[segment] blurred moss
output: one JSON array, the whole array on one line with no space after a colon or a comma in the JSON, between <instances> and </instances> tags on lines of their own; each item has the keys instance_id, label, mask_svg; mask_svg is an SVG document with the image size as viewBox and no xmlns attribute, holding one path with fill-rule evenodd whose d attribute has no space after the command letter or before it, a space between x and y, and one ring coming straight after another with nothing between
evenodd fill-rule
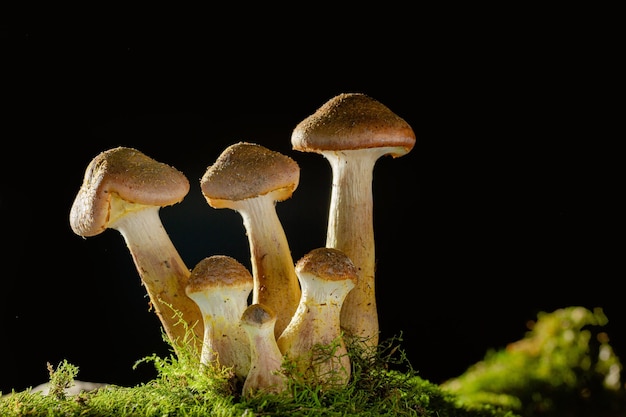
<instances>
[{"instance_id":1,"label":"blurred moss","mask_svg":"<svg viewBox=\"0 0 626 417\"><path fill-rule=\"evenodd\" d=\"M622 382L622 365L609 342L609 336L603 329L609 321L601 308L591 310L573 305L550 313L542 312L537 315L537 320L529 323L529 330L524 338L509 344L505 349L488 351L483 360L471 366L460 376L444 382L441 386L445 391L455 395L459 403L469 407L488 404L496 405L511 409L526 417L601 417L626 416L626 401L625 388Z\"/></svg>"}]
</instances>

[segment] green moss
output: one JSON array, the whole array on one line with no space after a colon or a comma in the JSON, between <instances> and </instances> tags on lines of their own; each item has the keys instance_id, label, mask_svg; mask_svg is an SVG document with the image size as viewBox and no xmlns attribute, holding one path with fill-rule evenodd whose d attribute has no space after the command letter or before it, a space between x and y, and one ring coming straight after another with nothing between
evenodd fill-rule
<instances>
[{"instance_id":1,"label":"green moss","mask_svg":"<svg viewBox=\"0 0 626 417\"><path fill-rule=\"evenodd\" d=\"M487 352L483 360L469 367L465 373L440 385L435 385L424 379L412 368L401 346L401 337L380 343L374 351L364 351L362 341L345 339L352 366L352 375L347 387L333 389L303 382L302 375L295 374L296 367L286 361L283 371L289 380L287 392L279 395L262 393L249 399L241 397L241 385L230 369L202 367L189 346L195 346L188 339L177 345L170 357L162 358L155 355L139 360L136 365L148 362L155 366L157 377L150 382L133 387L107 386L98 390L70 396L64 393L78 374L78 368L64 361L54 369L50 366L50 390L48 395L31 391L17 392L0 399L0 415L4 417L31 416L100 416L104 417L157 416L247 416L317 416L518 417L620 417L626 416L626 394L621 378L622 366L609 343L609 338L602 328L609 322L601 309L589 310L579 307L569 307L550 313L540 313L525 337L501 350Z\"/></svg>"},{"instance_id":2,"label":"green moss","mask_svg":"<svg viewBox=\"0 0 626 417\"><path fill-rule=\"evenodd\" d=\"M358 347L359 343L348 343L353 366L353 375L347 387L339 389L329 389L300 382L296 375L290 374L290 367L286 363L285 372L289 377L289 390L281 395L260 394L249 399L239 396L240 388L229 369L210 369L201 367L194 356L184 349L176 349L177 354L164 359L153 355L138 362L152 362L159 374L153 381L133 387L108 386L99 390L71 396L59 395L44 395L40 392L25 391L6 396L0 402L0 415L7 417L18 416L109 416L113 417L144 416L285 416L379 416L470 417L518 417L513 413L491 405L468 408L456 402L453 396L443 391L440 387L420 378L410 366L399 346L400 338L382 344L374 354L364 354ZM56 393L71 385L71 379L77 374L77 368L63 361L51 374L51 382L58 381ZM388 368L406 366L403 371Z\"/></svg>"},{"instance_id":3,"label":"green moss","mask_svg":"<svg viewBox=\"0 0 626 417\"><path fill-rule=\"evenodd\" d=\"M516 411L525 417L616 416L626 416L626 397L621 379L622 365L609 343L609 338L603 327L609 322L602 309L597 308L592 311L582 307L573 306L546 313L539 313L536 321L530 323L530 330L523 339L510 344L505 349L488 351L483 360L471 366L464 374L441 385L443 389L457 397L459 403L468 406L490 404L499 405Z\"/></svg>"}]
</instances>

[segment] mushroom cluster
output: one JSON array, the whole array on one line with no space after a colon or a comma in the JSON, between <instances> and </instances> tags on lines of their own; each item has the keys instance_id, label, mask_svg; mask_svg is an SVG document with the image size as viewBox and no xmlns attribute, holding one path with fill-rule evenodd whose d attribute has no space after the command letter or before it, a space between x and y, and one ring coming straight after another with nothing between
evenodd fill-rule
<instances>
[{"instance_id":1,"label":"mushroom cluster","mask_svg":"<svg viewBox=\"0 0 626 417\"><path fill-rule=\"evenodd\" d=\"M227 147L199 180L202 192L210 207L233 209L241 215L248 239L252 271L228 255L211 254L190 270L184 263L160 221L158 209L181 202L189 190L189 181L180 171L147 156L135 148L119 147L100 152L87 166L83 181L70 210L70 226L78 236L95 236L110 227L122 234L153 307L172 343L184 340L187 329L194 329L199 365L232 368L233 374L241 384L244 397L260 392L284 392L287 386L286 375L281 371L286 360L294 364L298 377L309 383L336 387L346 386L352 373L344 337L354 336L368 347L377 347L379 329L375 293L375 267L372 182L374 164L382 155L403 156L413 148L416 138L409 124L381 103L362 93L345 93L334 97L297 125L292 133L291 142L293 150L320 153L330 162L333 175L326 246L313 249L294 263L286 236L275 208L276 203L291 198L299 183L300 168L292 158L255 143L239 142Z\"/></svg>"}]
</instances>

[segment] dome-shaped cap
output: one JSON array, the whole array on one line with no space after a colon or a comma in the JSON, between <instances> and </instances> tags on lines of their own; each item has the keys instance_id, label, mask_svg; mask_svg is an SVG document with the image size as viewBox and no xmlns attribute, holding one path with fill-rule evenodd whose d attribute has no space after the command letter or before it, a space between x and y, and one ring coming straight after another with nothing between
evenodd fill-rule
<instances>
[{"instance_id":1,"label":"dome-shaped cap","mask_svg":"<svg viewBox=\"0 0 626 417\"><path fill-rule=\"evenodd\" d=\"M414 146L416 139L414 131L408 123L380 102L362 93L345 93L333 97L312 114L299 123L292 132L291 142L293 149L308 152L339 151L383 147L397 148L390 155L398 156L408 153Z\"/></svg>"},{"instance_id":2,"label":"dome-shaped cap","mask_svg":"<svg viewBox=\"0 0 626 417\"><path fill-rule=\"evenodd\" d=\"M199 292L212 288L233 288L252 289L253 285L253 277L245 266L235 259L229 256L223 255L215 255L202 259L192 270L186 288L188 294Z\"/></svg>"},{"instance_id":3,"label":"dome-shaped cap","mask_svg":"<svg viewBox=\"0 0 626 417\"><path fill-rule=\"evenodd\" d=\"M252 327L257 327L257 328L269 326L274 326L276 319L276 315L274 311L268 306L256 303L251 305L243 312L241 320L242 324Z\"/></svg>"},{"instance_id":4,"label":"dome-shaped cap","mask_svg":"<svg viewBox=\"0 0 626 417\"><path fill-rule=\"evenodd\" d=\"M155 160L135 149L126 147L117 147L100 153L92 159L85 171L83 182L72 205L70 213L70 224L75 233L82 236L92 236L102 232L107 228L110 212L110 202L113 194L117 194L120 198L131 203L164 207L182 201L191 187L185 175L173 167Z\"/></svg>"},{"instance_id":5,"label":"dome-shaped cap","mask_svg":"<svg viewBox=\"0 0 626 417\"><path fill-rule=\"evenodd\" d=\"M296 264L296 272L310 274L328 281L351 280L356 284L358 279L358 273L357 269L349 257L343 252L334 248L323 247L312 250L303 256Z\"/></svg>"},{"instance_id":6,"label":"dome-shaped cap","mask_svg":"<svg viewBox=\"0 0 626 417\"><path fill-rule=\"evenodd\" d=\"M204 195L210 203L214 200L238 201L255 197L277 190L284 190L279 201L288 198L297 187L299 182L300 168L294 160L287 156L257 144L240 142L226 148L212 166L208 168L201 180L201 188Z\"/></svg>"}]
</instances>

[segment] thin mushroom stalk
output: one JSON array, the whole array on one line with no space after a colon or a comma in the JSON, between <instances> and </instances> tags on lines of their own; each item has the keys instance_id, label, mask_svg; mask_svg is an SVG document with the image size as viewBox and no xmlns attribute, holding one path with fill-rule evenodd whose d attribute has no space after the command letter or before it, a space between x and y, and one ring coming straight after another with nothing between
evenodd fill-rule
<instances>
[{"instance_id":1,"label":"thin mushroom stalk","mask_svg":"<svg viewBox=\"0 0 626 417\"><path fill-rule=\"evenodd\" d=\"M101 233L108 228L116 230L123 236L142 282L149 296L151 305L159 318L168 337L172 342L186 340L188 336L188 328L193 328L197 340L202 340L201 316L198 307L185 293L185 286L190 273L164 228L159 216L160 208L178 203L183 199L189 190L189 182L181 172L170 166L152 159L134 148L118 147L100 153L87 165L82 184L70 209L70 225L76 234L83 237L90 237ZM181 320L189 326L184 326Z\"/></svg>"},{"instance_id":2,"label":"thin mushroom stalk","mask_svg":"<svg viewBox=\"0 0 626 417\"><path fill-rule=\"evenodd\" d=\"M274 333L274 329L276 321L276 315L269 307L259 304L251 304L244 312L241 318L241 324L249 337L251 353L251 361L250 370L245 380L242 390L243 397L251 397L258 393L281 393L287 389L286 376L282 372L283 357L278 347Z\"/></svg>"},{"instance_id":3,"label":"thin mushroom stalk","mask_svg":"<svg viewBox=\"0 0 626 417\"><path fill-rule=\"evenodd\" d=\"M287 238L276 211L276 203L290 198L299 183L299 166L291 158L256 144L240 142L226 148L214 163L207 170L201 180L201 189L209 205L215 208L229 208L236 211L241 215L248 237L254 283L252 303L269 306L276 313L275 337L279 336L290 321L299 303L301 292Z\"/></svg>"},{"instance_id":4,"label":"thin mushroom stalk","mask_svg":"<svg viewBox=\"0 0 626 417\"><path fill-rule=\"evenodd\" d=\"M358 270L359 278L357 286L346 298L341 313L341 324L346 332L361 339L370 346L377 346L379 337L379 327L375 288L375 246L373 220L373 192L372 188L373 172L376 161L385 154L395 158L407 154L415 144L415 135L408 123L379 102L364 94L350 93L339 95L331 99L294 128L291 139L293 149L306 152L315 152L324 156L330 164L333 173L329 213L326 246L341 250L352 260Z\"/></svg>"},{"instance_id":5,"label":"thin mushroom stalk","mask_svg":"<svg viewBox=\"0 0 626 417\"><path fill-rule=\"evenodd\" d=\"M215 255L202 259L192 270L186 289L186 293L198 306L203 315L204 335L200 363L207 366L218 365L233 369L233 373L240 381L244 380L250 369L250 350L248 337L240 322L242 314L248 306L247 301L253 286L252 277L247 269L235 259L224 255Z\"/></svg>"},{"instance_id":6,"label":"thin mushroom stalk","mask_svg":"<svg viewBox=\"0 0 626 417\"><path fill-rule=\"evenodd\" d=\"M329 211L326 247L341 249L358 266L359 284L347 297L342 310L342 327L350 334L363 338L365 342L374 346L378 344L378 313L375 286L375 253L373 219L373 205L366 203L373 200L372 184L373 176L373 167L377 159L384 154L384 150L375 153L370 150L352 151L347 155L341 152L325 155L332 168L333 177Z\"/></svg>"},{"instance_id":7,"label":"thin mushroom stalk","mask_svg":"<svg viewBox=\"0 0 626 417\"><path fill-rule=\"evenodd\" d=\"M109 227L116 230L123 236L136 267L148 292L151 303L157 315L160 319L170 340L175 341L185 341L186 333L185 327L180 323L181 318L177 317L176 312L180 313L182 318L187 324L194 325L194 331L199 338L202 330L198 323L200 318L197 308L189 304L184 293L184 285L190 273L181 257L174 247L159 217L159 207L145 206L133 215L123 215L111 223ZM114 199L113 207L117 204L118 199Z\"/></svg>"},{"instance_id":8,"label":"thin mushroom stalk","mask_svg":"<svg viewBox=\"0 0 626 417\"><path fill-rule=\"evenodd\" d=\"M351 260L341 251L331 248L319 248L311 251L301 258L296 265L296 270L301 283L302 295L298 308L288 326L277 340L278 347L285 357L295 362L299 375L307 381L324 386L346 386L351 375L351 364L340 326L340 312L346 297L355 286L358 280L357 270Z\"/></svg>"}]
</instances>

